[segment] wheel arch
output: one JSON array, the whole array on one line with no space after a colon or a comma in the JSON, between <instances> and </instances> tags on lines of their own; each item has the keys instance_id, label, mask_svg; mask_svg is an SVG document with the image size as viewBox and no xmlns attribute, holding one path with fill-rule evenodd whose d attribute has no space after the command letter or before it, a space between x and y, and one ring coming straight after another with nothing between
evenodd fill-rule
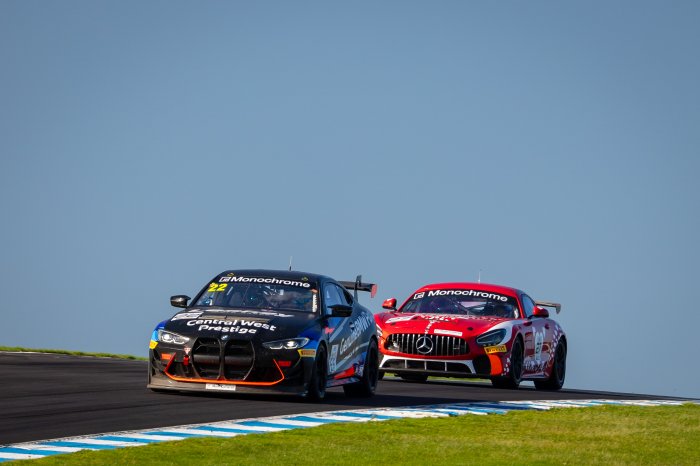
<instances>
[{"instance_id":1,"label":"wheel arch","mask_svg":"<svg viewBox=\"0 0 700 466\"><path fill-rule=\"evenodd\" d=\"M556 356L556 353L561 344L568 356L568 342L566 336L562 335L556 343L556 345L552 349L551 355L552 355L550 360L547 365L545 373L550 377L554 368Z\"/></svg>"},{"instance_id":2,"label":"wheel arch","mask_svg":"<svg viewBox=\"0 0 700 466\"><path fill-rule=\"evenodd\" d=\"M524 349L524 340L523 331L520 329L514 329L514 333L515 335L513 339L512 338L512 343L514 344L516 340L520 340L521 346L522 344ZM512 344L511 346L511 351L512 349Z\"/></svg>"},{"instance_id":3,"label":"wheel arch","mask_svg":"<svg viewBox=\"0 0 700 466\"><path fill-rule=\"evenodd\" d=\"M557 342L557 346L553 349L556 351L556 347L557 347L561 344L563 344L565 349L569 350L568 349L568 343L566 335L562 335Z\"/></svg>"}]
</instances>

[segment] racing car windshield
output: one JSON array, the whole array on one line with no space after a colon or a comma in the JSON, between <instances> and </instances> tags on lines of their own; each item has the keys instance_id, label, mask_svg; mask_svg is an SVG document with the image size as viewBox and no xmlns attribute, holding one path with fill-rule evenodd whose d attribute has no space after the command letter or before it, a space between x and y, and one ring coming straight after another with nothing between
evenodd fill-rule
<instances>
[{"instance_id":1,"label":"racing car windshield","mask_svg":"<svg viewBox=\"0 0 700 466\"><path fill-rule=\"evenodd\" d=\"M299 282L269 278L254 278L249 282L239 282L225 280L230 277L222 277L217 281L213 281L202 291L194 306L209 306L237 308L270 309L279 309L309 312L315 312L318 305L317 290L308 282Z\"/></svg>"},{"instance_id":2,"label":"racing car windshield","mask_svg":"<svg viewBox=\"0 0 700 466\"><path fill-rule=\"evenodd\" d=\"M472 316L484 316L506 318L516 318L518 314L518 308L516 299L512 297L490 292L475 290L433 290L416 293L407 304L403 306L400 312L413 313L444 314L452 314Z\"/></svg>"}]
</instances>

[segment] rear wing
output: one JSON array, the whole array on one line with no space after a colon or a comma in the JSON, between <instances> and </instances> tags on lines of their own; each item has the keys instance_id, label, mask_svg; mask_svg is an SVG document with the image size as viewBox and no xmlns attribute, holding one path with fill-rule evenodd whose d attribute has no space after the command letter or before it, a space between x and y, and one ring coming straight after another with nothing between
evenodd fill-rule
<instances>
[{"instance_id":1,"label":"rear wing","mask_svg":"<svg viewBox=\"0 0 700 466\"><path fill-rule=\"evenodd\" d=\"M348 290L353 290L355 300L357 300L357 291L363 291L370 292L371 299L375 297L377 290L377 285L370 283L363 283L360 275L358 275L355 281L339 281L338 283Z\"/></svg>"},{"instance_id":2,"label":"rear wing","mask_svg":"<svg viewBox=\"0 0 700 466\"><path fill-rule=\"evenodd\" d=\"M555 309L557 314L559 314L561 310L561 305L560 303L541 301L535 301L536 306L553 308Z\"/></svg>"}]
</instances>

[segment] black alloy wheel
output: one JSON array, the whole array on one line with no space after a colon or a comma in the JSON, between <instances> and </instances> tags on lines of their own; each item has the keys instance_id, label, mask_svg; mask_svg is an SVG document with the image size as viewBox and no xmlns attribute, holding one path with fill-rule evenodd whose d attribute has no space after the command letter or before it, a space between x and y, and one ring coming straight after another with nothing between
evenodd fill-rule
<instances>
[{"instance_id":1,"label":"black alloy wheel","mask_svg":"<svg viewBox=\"0 0 700 466\"><path fill-rule=\"evenodd\" d=\"M561 341L556 347L553 366L549 378L545 380L535 381L536 388L542 390L559 390L563 387L566 371L566 362L567 350L565 341Z\"/></svg>"}]
</instances>

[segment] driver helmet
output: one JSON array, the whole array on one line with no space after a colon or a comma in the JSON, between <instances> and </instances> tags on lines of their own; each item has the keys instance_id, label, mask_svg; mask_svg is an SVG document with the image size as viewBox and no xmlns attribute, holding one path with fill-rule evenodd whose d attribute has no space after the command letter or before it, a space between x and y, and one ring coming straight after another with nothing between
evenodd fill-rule
<instances>
[{"instance_id":1,"label":"driver helmet","mask_svg":"<svg viewBox=\"0 0 700 466\"><path fill-rule=\"evenodd\" d=\"M429 302L428 308L428 312L432 313L435 312L440 312L440 311L444 312L454 307L454 302L450 299L446 297L436 297Z\"/></svg>"},{"instance_id":2,"label":"driver helmet","mask_svg":"<svg viewBox=\"0 0 700 466\"><path fill-rule=\"evenodd\" d=\"M492 315L499 317L513 317L512 306L509 304L498 303L494 303L492 309Z\"/></svg>"}]
</instances>

